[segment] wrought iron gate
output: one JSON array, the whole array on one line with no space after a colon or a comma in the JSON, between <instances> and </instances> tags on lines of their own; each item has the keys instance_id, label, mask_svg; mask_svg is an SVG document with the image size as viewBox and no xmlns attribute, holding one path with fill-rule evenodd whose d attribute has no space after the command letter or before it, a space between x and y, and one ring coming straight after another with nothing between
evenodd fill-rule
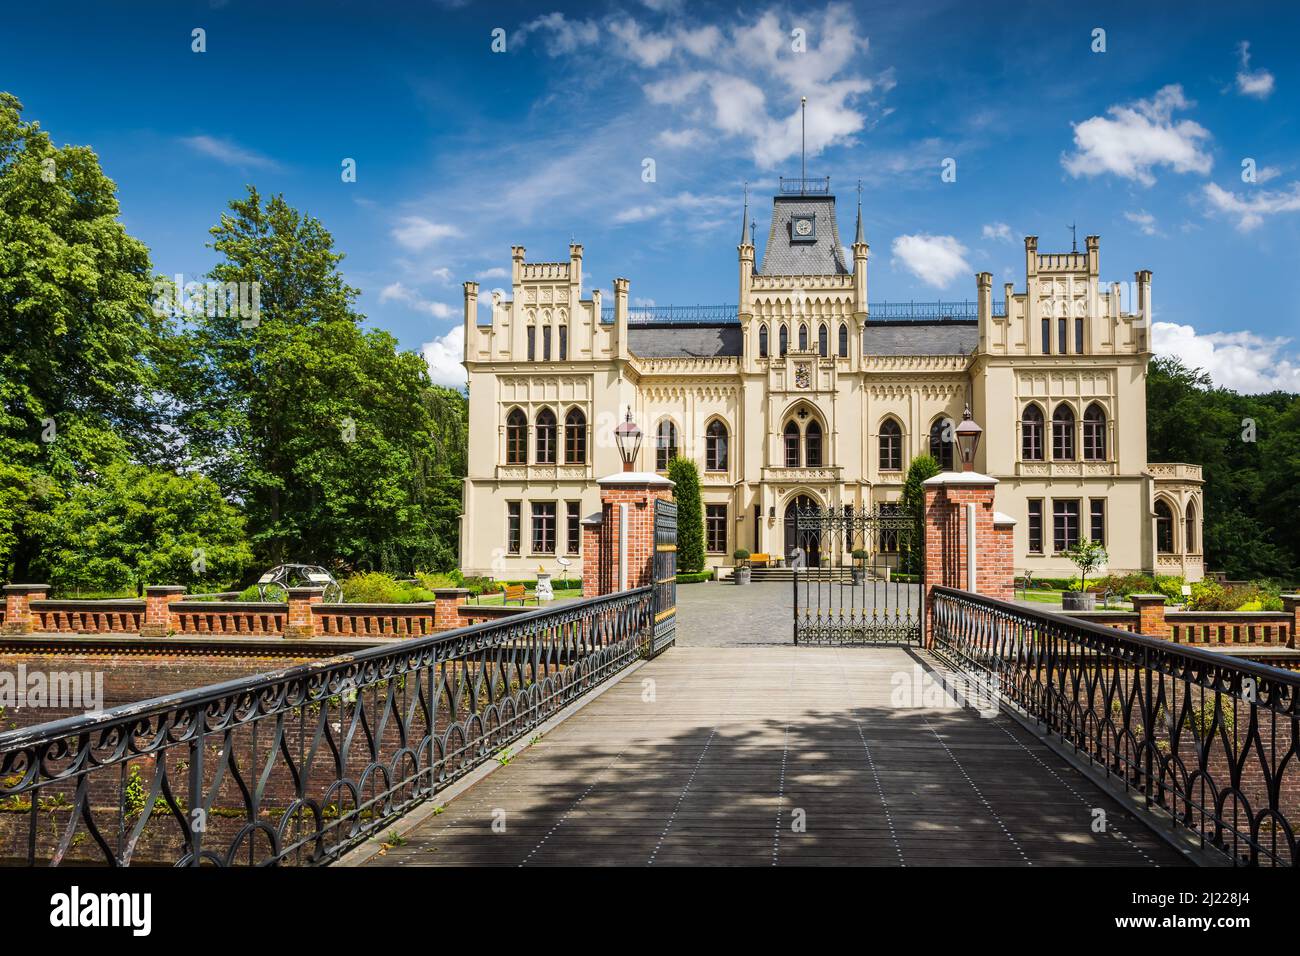
<instances>
[{"instance_id":1,"label":"wrought iron gate","mask_svg":"<svg viewBox=\"0 0 1300 956\"><path fill-rule=\"evenodd\" d=\"M677 542L677 503L659 498L655 503L654 518L654 533L655 549L652 561L652 570L654 593L653 607L655 616L651 657L674 643L675 637Z\"/></svg>"},{"instance_id":2,"label":"wrought iron gate","mask_svg":"<svg viewBox=\"0 0 1300 956\"><path fill-rule=\"evenodd\" d=\"M815 508L798 510L795 520L799 545L792 556L794 603L793 635L795 644L857 644L890 643L921 644L924 633L924 549L920 524L915 514L895 505L884 505L873 511L857 513L850 508Z\"/></svg>"}]
</instances>

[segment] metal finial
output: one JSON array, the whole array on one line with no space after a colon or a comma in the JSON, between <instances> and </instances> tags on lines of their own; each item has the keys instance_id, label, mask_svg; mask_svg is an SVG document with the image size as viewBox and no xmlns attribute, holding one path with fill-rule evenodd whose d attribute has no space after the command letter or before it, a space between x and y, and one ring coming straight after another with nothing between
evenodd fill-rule
<instances>
[{"instance_id":1,"label":"metal finial","mask_svg":"<svg viewBox=\"0 0 1300 956\"><path fill-rule=\"evenodd\" d=\"M1069 227L1072 235L1072 253L1077 253L1077 233L1076 224L1072 222Z\"/></svg>"}]
</instances>

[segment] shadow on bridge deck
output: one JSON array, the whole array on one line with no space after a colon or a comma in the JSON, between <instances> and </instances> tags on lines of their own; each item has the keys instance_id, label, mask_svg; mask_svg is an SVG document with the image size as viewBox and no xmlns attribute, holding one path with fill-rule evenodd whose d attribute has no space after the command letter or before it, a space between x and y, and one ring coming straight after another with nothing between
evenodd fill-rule
<instances>
[{"instance_id":1,"label":"shadow on bridge deck","mask_svg":"<svg viewBox=\"0 0 1300 956\"><path fill-rule=\"evenodd\" d=\"M1004 714L986 719L928 685L925 654L901 648L753 647L677 647L635 671L528 749L407 833L405 843L371 859L367 865L724 864L761 865L1180 865L1181 856ZM1097 810L1105 812L1106 832L1093 832Z\"/></svg>"}]
</instances>

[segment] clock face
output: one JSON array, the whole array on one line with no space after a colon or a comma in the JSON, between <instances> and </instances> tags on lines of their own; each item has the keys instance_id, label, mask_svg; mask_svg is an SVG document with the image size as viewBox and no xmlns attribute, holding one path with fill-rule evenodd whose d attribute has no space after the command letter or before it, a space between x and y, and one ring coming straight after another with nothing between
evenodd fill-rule
<instances>
[{"instance_id":1,"label":"clock face","mask_svg":"<svg viewBox=\"0 0 1300 956\"><path fill-rule=\"evenodd\" d=\"M813 229L813 221L808 218L795 219L794 226L795 234L803 237L811 236Z\"/></svg>"}]
</instances>

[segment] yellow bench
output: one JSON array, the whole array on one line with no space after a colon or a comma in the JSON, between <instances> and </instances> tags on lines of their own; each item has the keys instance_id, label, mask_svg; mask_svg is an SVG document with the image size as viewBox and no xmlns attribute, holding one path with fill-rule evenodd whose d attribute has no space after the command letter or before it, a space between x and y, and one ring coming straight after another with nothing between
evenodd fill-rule
<instances>
[{"instance_id":1,"label":"yellow bench","mask_svg":"<svg viewBox=\"0 0 1300 956\"><path fill-rule=\"evenodd\" d=\"M755 553L750 555L749 562L750 566L767 566L771 560L770 554L766 553Z\"/></svg>"},{"instance_id":2,"label":"yellow bench","mask_svg":"<svg viewBox=\"0 0 1300 956\"><path fill-rule=\"evenodd\" d=\"M526 599L526 586L522 584L517 585L507 585L504 590L503 605L517 600L520 604L524 604Z\"/></svg>"}]
</instances>

